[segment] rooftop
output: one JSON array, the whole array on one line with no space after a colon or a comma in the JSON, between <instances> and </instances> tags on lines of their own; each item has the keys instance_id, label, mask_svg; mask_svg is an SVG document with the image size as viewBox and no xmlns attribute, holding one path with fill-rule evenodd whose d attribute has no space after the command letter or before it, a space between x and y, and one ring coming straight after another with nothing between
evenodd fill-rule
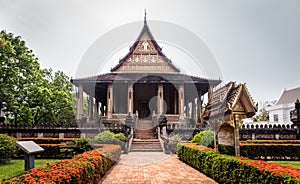
<instances>
[{"instance_id":1,"label":"rooftop","mask_svg":"<svg viewBox=\"0 0 300 184\"><path fill-rule=\"evenodd\" d=\"M287 104L291 103L295 103L297 99L300 99L300 87L299 87L292 89L288 90L284 90L284 91L276 104L276 105Z\"/></svg>"}]
</instances>

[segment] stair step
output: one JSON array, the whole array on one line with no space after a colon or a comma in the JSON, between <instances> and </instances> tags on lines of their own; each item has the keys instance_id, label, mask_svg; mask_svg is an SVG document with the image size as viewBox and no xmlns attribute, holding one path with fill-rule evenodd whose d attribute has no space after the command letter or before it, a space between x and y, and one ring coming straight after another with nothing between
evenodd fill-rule
<instances>
[{"instance_id":1,"label":"stair step","mask_svg":"<svg viewBox=\"0 0 300 184\"><path fill-rule=\"evenodd\" d=\"M138 139L134 138L132 143L130 152L161 152L163 151L161 147L161 145L158 139Z\"/></svg>"},{"instance_id":2,"label":"stair step","mask_svg":"<svg viewBox=\"0 0 300 184\"><path fill-rule=\"evenodd\" d=\"M156 130L154 128L152 120L144 120L142 119L138 121L138 124L135 132L135 136L133 137L140 139L154 139L156 135L155 134Z\"/></svg>"},{"instance_id":3,"label":"stair step","mask_svg":"<svg viewBox=\"0 0 300 184\"><path fill-rule=\"evenodd\" d=\"M154 127L152 121L153 120L139 120L138 122L137 129L152 129Z\"/></svg>"},{"instance_id":4,"label":"stair step","mask_svg":"<svg viewBox=\"0 0 300 184\"><path fill-rule=\"evenodd\" d=\"M134 152L163 152L163 150L161 149L150 149L152 150L148 149L132 149L129 151Z\"/></svg>"},{"instance_id":5,"label":"stair step","mask_svg":"<svg viewBox=\"0 0 300 184\"><path fill-rule=\"evenodd\" d=\"M158 143L156 144L152 144L138 143L139 144L135 143L131 145L133 146L131 147L149 147L150 148L155 147L159 147L162 146Z\"/></svg>"},{"instance_id":6,"label":"stair step","mask_svg":"<svg viewBox=\"0 0 300 184\"><path fill-rule=\"evenodd\" d=\"M160 143L159 140L153 139L134 139L132 143L135 143L140 144L138 143L145 144L159 144Z\"/></svg>"}]
</instances>

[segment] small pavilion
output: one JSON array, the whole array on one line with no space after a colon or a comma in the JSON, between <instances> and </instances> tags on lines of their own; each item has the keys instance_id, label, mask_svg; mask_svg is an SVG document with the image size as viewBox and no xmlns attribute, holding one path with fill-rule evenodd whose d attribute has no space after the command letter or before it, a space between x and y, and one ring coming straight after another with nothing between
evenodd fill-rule
<instances>
[{"instance_id":1,"label":"small pavilion","mask_svg":"<svg viewBox=\"0 0 300 184\"><path fill-rule=\"evenodd\" d=\"M225 86L215 89L208 101L208 103L203 114L203 119L210 123L215 133L215 148L217 148L217 143L221 144L235 147L235 152L236 156L240 156L239 141L240 137L239 133L239 129L242 125L242 121L243 119L252 117L257 112L258 106L254 101L251 96L248 89L245 84L241 84L234 82L228 82Z\"/></svg>"},{"instance_id":2,"label":"small pavilion","mask_svg":"<svg viewBox=\"0 0 300 184\"><path fill-rule=\"evenodd\" d=\"M100 116L102 120L111 121L124 121L128 115L137 116L139 121L146 120L151 121L156 116L165 115L169 121L176 122L188 118L193 119L198 123L200 122L202 102L201 97L222 81L218 80L211 80L200 77L183 74L162 51L162 49L158 44L151 33L145 17L144 25L137 39L130 48L128 53L121 59L117 65L112 68L110 73L102 74L85 78L72 79L71 81L77 88L77 107L76 118L79 122L83 117L83 92L89 96L88 107L87 123L93 122Z\"/></svg>"}]
</instances>

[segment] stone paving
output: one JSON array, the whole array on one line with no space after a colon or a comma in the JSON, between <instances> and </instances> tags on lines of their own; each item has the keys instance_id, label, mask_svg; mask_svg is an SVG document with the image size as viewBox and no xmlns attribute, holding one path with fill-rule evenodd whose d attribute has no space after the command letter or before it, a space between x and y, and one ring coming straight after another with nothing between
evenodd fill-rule
<instances>
[{"instance_id":1,"label":"stone paving","mask_svg":"<svg viewBox=\"0 0 300 184\"><path fill-rule=\"evenodd\" d=\"M195 184L216 184L216 182L193 168L182 162L178 159L176 155L167 155L161 152L132 152L127 154L123 154L118 162L99 183L108 184L174 184L180 184L184 183Z\"/></svg>"}]
</instances>

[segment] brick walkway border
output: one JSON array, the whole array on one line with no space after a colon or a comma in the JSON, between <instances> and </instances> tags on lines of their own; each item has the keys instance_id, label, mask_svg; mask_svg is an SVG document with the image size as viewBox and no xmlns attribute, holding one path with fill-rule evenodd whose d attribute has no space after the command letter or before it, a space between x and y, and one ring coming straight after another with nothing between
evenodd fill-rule
<instances>
[{"instance_id":1,"label":"brick walkway border","mask_svg":"<svg viewBox=\"0 0 300 184\"><path fill-rule=\"evenodd\" d=\"M99 183L108 184L178 184L186 183L193 184L215 184L216 182L188 165L182 162L178 159L176 155L167 155L163 153L159 152L130 152L132 153L122 155L119 162L115 165Z\"/></svg>"}]
</instances>

